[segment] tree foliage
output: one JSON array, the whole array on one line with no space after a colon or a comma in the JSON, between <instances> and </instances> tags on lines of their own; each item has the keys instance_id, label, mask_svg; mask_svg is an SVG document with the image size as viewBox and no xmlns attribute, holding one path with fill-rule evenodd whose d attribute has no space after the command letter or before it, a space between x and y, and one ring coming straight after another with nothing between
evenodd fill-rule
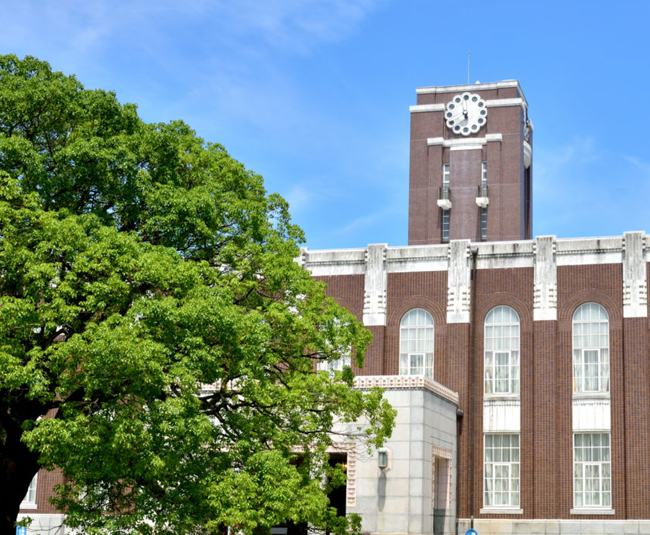
<instances>
[{"instance_id":1,"label":"tree foliage","mask_svg":"<svg viewBox=\"0 0 650 535\"><path fill-rule=\"evenodd\" d=\"M55 503L68 512L68 525L94 531L172 533L217 532L226 524L246 534L267 532L275 524L291 521L341 533L358 529L358 519L337 518L327 502L325 480L340 481L341 474L330 473L325 453L336 422L348 423L372 448L391 432L394 414L378 392L353 390L351 370L314 373L314 363L350 355L360 367L370 336L350 313L326 298L324 287L294 262L303 233L290 222L286 201L264 190L262 178L231 158L221 145L203 142L185 123L147 124L138 117L135 105L121 105L112 92L85 89L74 77L52 71L46 62L0 55L0 493L1 531L12 530L20 501L38 467L62 469L66 480ZM361 431L353 422L365 422Z\"/></svg>"}]
</instances>

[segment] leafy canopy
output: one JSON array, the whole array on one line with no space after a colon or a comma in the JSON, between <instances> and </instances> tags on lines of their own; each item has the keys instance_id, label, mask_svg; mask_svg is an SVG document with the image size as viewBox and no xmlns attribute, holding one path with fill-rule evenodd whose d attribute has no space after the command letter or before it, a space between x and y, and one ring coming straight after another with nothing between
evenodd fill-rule
<instances>
[{"instance_id":1,"label":"leafy canopy","mask_svg":"<svg viewBox=\"0 0 650 535\"><path fill-rule=\"evenodd\" d=\"M55 503L69 514L66 524L93 532L189 533L233 526L245 534L268 532L270 526L289 521L341 533L359 530L358 518L337 518L325 495L331 485L342 482L340 470L330 470L325 453L335 427L376 446L391 432L394 413L378 393L353 390L351 370L314 373L315 361L331 361L350 354L358 367L371 337L350 313L325 297L324 287L294 262L303 233L290 222L286 201L264 190L262 178L231 158L221 145L203 142L183 121L150 125L139 119L134 104L121 105L112 92L85 89L74 77L55 72L44 61L0 55L0 461L1 469L0 523L14 521L18 503L38 467L60 468L67 479Z\"/></svg>"}]
</instances>

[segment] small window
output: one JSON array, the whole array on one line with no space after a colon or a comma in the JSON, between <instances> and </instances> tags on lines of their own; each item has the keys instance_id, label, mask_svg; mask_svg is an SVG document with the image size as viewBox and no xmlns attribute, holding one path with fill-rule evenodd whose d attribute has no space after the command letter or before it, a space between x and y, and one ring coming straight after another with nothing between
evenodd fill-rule
<instances>
[{"instance_id":1,"label":"small window","mask_svg":"<svg viewBox=\"0 0 650 535\"><path fill-rule=\"evenodd\" d=\"M607 312L602 306L596 303L586 303L577 308L573 317L573 375L574 393L603 392L609 392L609 324Z\"/></svg>"},{"instance_id":2,"label":"small window","mask_svg":"<svg viewBox=\"0 0 650 535\"><path fill-rule=\"evenodd\" d=\"M487 161L483 161L482 164L481 184L482 186L486 186L487 184Z\"/></svg>"},{"instance_id":3,"label":"small window","mask_svg":"<svg viewBox=\"0 0 650 535\"><path fill-rule=\"evenodd\" d=\"M609 433L575 433L574 438L574 508L611 508L611 460L610 437Z\"/></svg>"},{"instance_id":4,"label":"small window","mask_svg":"<svg viewBox=\"0 0 650 535\"><path fill-rule=\"evenodd\" d=\"M332 376L336 370L337 371L341 372L345 366L351 366L351 359L349 355L330 361L319 361L317 367L318 371L328 371Z\"/></svg>"},{"instance_id":5,"label":"small window","mask_svg":"<svg viewBox=\"0 0 650 535\"><path fill-rule=\"evenodd\" d=\"M442 185L448 187L450 182L450 165L449 163L445 163L444 165L443 163L442 181Z\"/></svg>"},{"instance_id":6,"label":"small window","mask_svg":"<svg viewBox=\"0 0 650 535\"><path fill-rule=\"evenodd\" d=\"M26 494L21 504L20 508L36 508L36 500L37 478L36 474L31 481Z\"/></svg>"},{"instance_id":7,"label":"small window","mask_svg":"<svg viewBox=\"0 0 650 535\"><path fill-rule=\"evenodd\" d=\"M399 375L423 375L433 380L434 323L430 313L422 309L412 309L404 315L400 323L400 352Z\"/></svg>"},{"instance_id":8,"label":"small window","mask_svg":"<svg viewBox=\"0 0 650 535\"><path fill-rule=\"evenodd\" d=\"M484 358L485 376L485 395L504 395L519 394L519 368L520 364L519 355L520 329L519 317L515 310L507 306L497 306L488 313L485 320Z\"/></svg>"},{"instance_id":9,"label":"small window","mask_svg":"<svg viewBox=\"0 0 650 535\"><path fill-rule=\"evenodd\" d=\"M484 507L519 507L520 501L520 481L519 434L486 434L484 449Z\"/></svg>"}]
</instances>

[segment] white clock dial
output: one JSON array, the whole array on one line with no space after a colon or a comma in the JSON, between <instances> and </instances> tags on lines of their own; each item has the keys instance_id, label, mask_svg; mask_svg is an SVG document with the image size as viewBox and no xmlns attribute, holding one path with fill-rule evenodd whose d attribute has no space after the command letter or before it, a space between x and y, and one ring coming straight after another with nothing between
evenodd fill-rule
<instances>
[{"instance_id":1,"label":"white clock dial","mask_svg":"<svg viewBox=\"0 0 650 535\"><path fill-rule=\"evenodd\" d=\"M487 123L487 108L485 100L481 99L478 94L465 93L457 95L447 104L445 114L446 125L455 133L467 136L477 132Z\"/></svg>"}]
</instances>

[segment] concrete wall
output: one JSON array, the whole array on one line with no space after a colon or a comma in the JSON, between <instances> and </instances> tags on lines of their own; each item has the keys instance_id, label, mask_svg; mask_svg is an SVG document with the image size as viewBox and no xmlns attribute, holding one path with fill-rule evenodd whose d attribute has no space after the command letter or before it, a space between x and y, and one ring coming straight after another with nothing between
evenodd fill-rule
<instances>
[{"instance_id":1,"label":"concrete wall","mask_svg":"<svg viewBox=\"0 0 650 535\"><path fill-rule=\"evenodd\" d=\"M392 437L386 444L389 454L389 467L383 470L379 470L377 452L364 456L359 450L356 462L356 507L349 507L347 512L357 512L363 518L362 531L376 534L450 534L455 532L456 496L455 478L456 468L456 456L457 396L440 385L422 377L385 376L370 378L358 378L356 383L365 386L375 385L385 387L385 397L397 411L396 426Z\"/></svg>"}]
</instances>

